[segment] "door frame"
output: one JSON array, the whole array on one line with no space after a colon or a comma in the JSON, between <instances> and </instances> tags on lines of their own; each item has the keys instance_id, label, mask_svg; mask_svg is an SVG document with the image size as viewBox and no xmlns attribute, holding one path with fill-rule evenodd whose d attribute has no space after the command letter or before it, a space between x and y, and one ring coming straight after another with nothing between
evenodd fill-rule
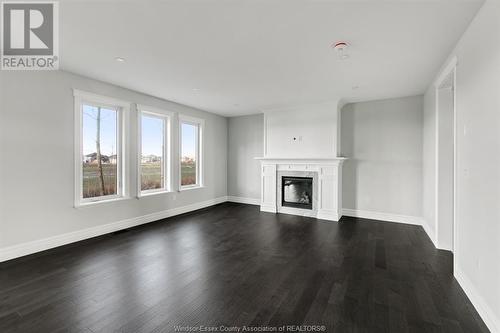
<instances>
[{"instance_id":1,"label":"door frame","mask_svg":"<svg viewBox=\"0 0 500 333\"><path fill-rule=\"evenodd\" d=\"M454 271L456 271L456 264L458 255L457 250L458 249L457 242L457 174L457 103L457 89L456 85L457 69L458 62L457 57L453 57L448 63L436 80L434 84L435 94L435 120L436 124L435 133L436 137L435 144L435 222L435 239L436 247L439 248L439 230L438 226L439 208L439 132L439 90L445 80L452 74L453 104L453 185L453 245L451 250L455 258L453 261Z\"/></svg>"}]
</instances>

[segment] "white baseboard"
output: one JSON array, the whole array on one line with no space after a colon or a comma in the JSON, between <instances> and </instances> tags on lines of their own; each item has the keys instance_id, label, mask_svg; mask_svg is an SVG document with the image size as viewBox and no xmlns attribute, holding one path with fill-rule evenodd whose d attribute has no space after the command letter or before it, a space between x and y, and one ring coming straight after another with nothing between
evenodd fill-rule
<instances>
[{"instance_id":1,"label":"white baseboard","mask_svg":"<svg viewBox=\"0 0 500 333\"><path fill-rule=\"evenodd\" d=\"M232 196L228 196L227 199L227 201L231 202L247 204L254 205L260 205L260 199L258 198L251 198Z\"/></svg>"},{"instance_id":2,"label":"white baseboard","mask_svg":"<svg viewBox=\"0 0 500 333\"><path fill-rule=\"evenodd\" d=\"M102 235L166 218L204 208L228 201L226 196L217 198L193 204L166 210L128 219L64 234L42 239L20 244L0 249L0 262L24 256L68 244Z\"/></svg>"},{"instance_id":3,"label":"white baseboard","mask_svg":"<svg viewBox=\"0 0 500 333\"><path fill-rule=\"evenodd\" d=\"M483 298L479 294L473 284L465 274L460 269L456 269L455 273L455 277L476 310L485 324L492 333L500 333L500 320L495 314L492 308L490 308Z\"/></svg>"},{"instance_id":4,"label":"white baseboard","mask_svg":"<svg viewBox=\"0 0 500 333\"><path fill-rule=\"evenodd\" d=\"M338 222L342 216L342 215L337 212L337 211L326 209L319 209L316 216L319 219L327 220L331 221Z\"/></svg>"},{"instance_id":5,"label":"white baseboard","mask_svg":"<svg viewBox=\"0 0 500 333\"><path fill-rule=\"evenodd\" d=\"M422 226L424 230L425 231L435 247L438 248L436 239L434 229L430 227L430 226L426 220L422 219Z\"/></svg>"},{"instance_id":6,"label":"white baseboard","mask_svg":"<svg viewBox=\"0 0 500 333\"><path fill-rule=\"evenodd\" d=\"M363 218L377 220L393 222L408 224L417 225L422 225L422 218L420 217L404 215L395 214L379 212L342 208L342 214L346 216Z\"/></svg>"},{"instance_id":7,"label":"white baseboard","mask_svg":"<svg viewBox=\"0 0 500 333\"><path fill-rule=\"evenodd\" d=\"M265 212L273 213L277 213L277 209L275 204L271 205L267 204L261 204L260 207L260 211Z\"/></svg>"}]
</instances>

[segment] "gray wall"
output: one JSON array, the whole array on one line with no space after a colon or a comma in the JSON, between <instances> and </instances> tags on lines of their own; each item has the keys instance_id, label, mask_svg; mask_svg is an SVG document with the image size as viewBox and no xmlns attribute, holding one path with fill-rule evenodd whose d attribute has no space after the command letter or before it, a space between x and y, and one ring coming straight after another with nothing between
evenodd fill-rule
<instances>
[{"instance_id":1,"label":"gray wall","mask_svg":"<svg viewBox=\"0 0 500 333\"><path fill-rule=\"evenodd\" d=\"M264 116L260 114L256 115L229 118L228 123L228 195L233 196L260 200L260 162L254 158L263 156Z\"/></svg>"},{"instance_id":2,"label":"gray wall","mask_svg":"<svg viewBox=\"0 0 500 333\"><path fill-rule=\"evenodd\" d=\"M338 103L337 101L328 103L310 104L265 111L264 115L265 137L265 156L274 158L279 157L289 158L300 157L308 157L312 158L323 157L336 157L338 145L337 143L338 137L337 133L338 123Z\"/></svg>"},{"instance_id":3,"label":"gray wall","mask_svg":"<svg viewBox=\"0 0 500 333\"><path fill-rule=\"evenodd\" d=\"M227 138L227 118L155 98L105 83L60 71L45 72L41 71L11 72L3 70L0 74L0 221L1 225L0 248L68 233L178 207L226 196ZM205 119L204 144L205 188L151 196L101 204L77 209L73 207L74 185L73 165L74 117L74 102L72 88L121 99ZM135 156L135 130L136 126L131 123L131 156ZM178 149L175 140L172 148Z\"/></svg>"},{"instance_id":4,"label":"gray wall","mask_svg":"<svg viewBox=\"0 0 500 333\"><path fill-rule=\"evenodd\" d=\"M423 96L416 96L403 98L348 104L342 108L341 121L341 154L349 158L343 166L343 208L374 212L395 214L419 217L422 215L422 130Z\"/></svg>"},{"instance_id":5,"label":"gray wall","mask_svg":"<svg viewBox=\"0 0 500 333\"><path fill-rule=\"evenodd\" d=\"M500 2L495 0L487 0L442 67L447 65L454 56L458 61L456 80L456 204L454 257L455 265L454 274L472 302L492 332L500 332L500 214L500 97ZM426 133L435 131L435 88L431 85L426 93L425 128ZM429 165L435 163L435 156L432 149L425 149L424 162ZM434 185L435 173L427 172L424 181L430 186ZM429 216L427 221L428 227L435 230L439 222ZM427 210L435 209L433 197L425 198ZM436 144L435 139L426 144L431 147Z\"/></svg>"}]
</instances>

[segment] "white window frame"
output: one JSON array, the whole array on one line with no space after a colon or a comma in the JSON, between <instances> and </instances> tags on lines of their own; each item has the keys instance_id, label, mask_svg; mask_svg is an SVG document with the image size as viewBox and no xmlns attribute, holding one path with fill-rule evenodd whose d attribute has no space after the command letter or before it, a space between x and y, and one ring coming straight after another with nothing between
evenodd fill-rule
<instances>
[{"instance_id":1,"label":"white window frame","mask_svg":"<svg viewBox=\"0 0 500 333\"><path fill-rule=\"evenodd\" d=\"M79 207L101 203L110 202L126 199L128 198L127 170L128 171L126 160L127 156L127 143L125 133L127 123L126 119L130 109L130 102L74 89L73 91L74 99L74 107L75 123L74 132L75 136L74 141L74 206ZM117 114L117 145L116 149L117 161L117 194L91 198L83 198L83 167L82 163L83 149L83 113L82 107L84 104L94 106L107 108L116 110Z\"/></svg>"},{"instance_id":2,"label":"white window frame","mask_svg":"<svg viewBox=\"0 0 500 333\"><path fill-rule=\"evenodd\" d=\"M204 124L204 120L199 118L191 117L179 114L179 119L178 129L179 137L179 152L178 165L179 169L178 176L178 181L179 191L200 188L204 187L204 171L203 164L204 160L203 155L203 144ZM181 165L182 159L182 123L198 126L197 140L196 163L196 184L188 185L181 185L182 175L182 169Z\"/></svg>"},{"instance_id":3,"label":"white window frame","mask_svg":"<svg viewBox=\"0 0 500 333\"><path fill-rule=\"evenodd\" d=\"M137 144L138 142L137 151L138 152L137 159L137 198L158 194L172 192L172 182L171 159L171 145L172 141L171 128L171 121L174 113L156 108L143 105L137 104L137 116L138 130ZM144 115L148 117L160 119L164 121L163 146L163 155L164 179L163 188L141 191L142 165L142 116Z\"/></svg>"}]
</instances>

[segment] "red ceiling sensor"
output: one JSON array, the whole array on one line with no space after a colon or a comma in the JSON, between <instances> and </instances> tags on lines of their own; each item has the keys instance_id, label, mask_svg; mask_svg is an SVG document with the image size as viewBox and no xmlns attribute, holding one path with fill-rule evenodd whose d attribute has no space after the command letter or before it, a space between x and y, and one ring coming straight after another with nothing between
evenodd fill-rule
<instances>
[{"instance_id":1,"label":"red ceiling sensor","mask_svg":"<svg viewBox=\"0 0 500 333\"><path fill-rule=\"evenodd\" d=\"M339 41L339 42L334 43L333 48L336 49L346 49L344 48L348 47L348 43L343 41Z\"/></svg>"},{"instance_id":2,"label":"red ceiling sensor","mask_svg":"<svg viewBox=\"0 0 500 333\"><path fill-rule=\"evenodd\" d=\"M338 52L338 55L339 59L344 60L349 58L349 56L346 52L346 50L349 46L349 43L344 41L339 41L335 43L331 46Z\"/></svg>"}]
</instances>

